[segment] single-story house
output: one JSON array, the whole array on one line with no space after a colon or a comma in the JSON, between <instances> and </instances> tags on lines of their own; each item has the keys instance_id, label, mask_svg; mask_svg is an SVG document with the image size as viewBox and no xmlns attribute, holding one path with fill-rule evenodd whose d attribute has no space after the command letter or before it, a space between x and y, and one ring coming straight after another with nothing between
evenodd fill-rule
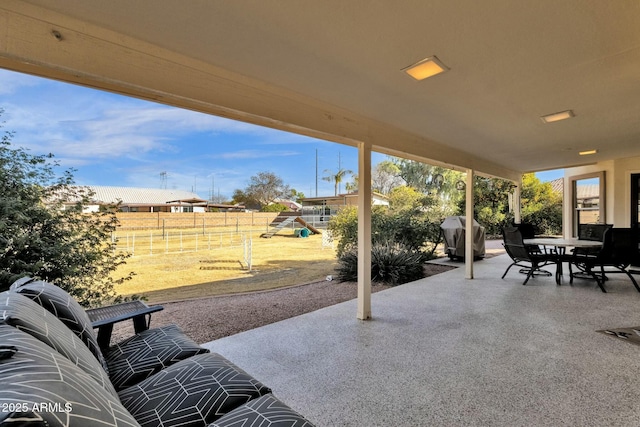
<instances>
[{"instance_id":1,"label":"single-story house","mask_svg":"<svg viewBox=\"0 0 640 427\"><path fill-rule=\"evenodd\" d=\"M358 192L340 194L336 196L312 197L302 199L301 202L303 209L311 207L323 207L336 208L344 206L357 206L358 202ZM389 199L384 195L374 192L372 192L372 206L378 205L387 206L389 205Z\"/></svg>"},{"instance_id":2,"label":"single-story house","mask_svg":"<svg viewBox=\"0 0 640 427\"><path fill-rule=\"evenodd\" d=\"M112 205L118 203L122 212L205 212L207 209L207 201L202 199L195 193L181 190L177 190L131 187L103 186L85 186L92 194L92 203L86 206L85 210L89 212L95 212L99 211L100 207L106 205Z\"/></svg>"},{"instance_id":3,"label":"single-story house","mask_svg":"<svg viewBox=\"0 0 640 427\"><path fill-rule=\"evenodd\" d=\"M299 203L288 199L276 199L273 203L278 203L283 205L286 207L291 211L295 212L299 211L302 207L303 206Z\"/></svg>"}]
</instances>

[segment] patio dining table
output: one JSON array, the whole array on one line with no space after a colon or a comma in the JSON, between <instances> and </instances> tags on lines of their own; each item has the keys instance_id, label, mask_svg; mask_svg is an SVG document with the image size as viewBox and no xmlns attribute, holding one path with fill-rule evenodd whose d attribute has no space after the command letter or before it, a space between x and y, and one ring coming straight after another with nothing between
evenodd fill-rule
<instances>
[{"instance_id":1,"label":"patio dining table","mask_svg":"<svg viewBox=\"0 0 640 427\"><path fill-rule=\"evenodd\" d=\"M555 277L557 285L560 285L563 272L563 263L565 260L566 248L580 248L597 249L602 247L602 242L598 241L586 240L574 238L532 238L523 240L524 245L552 246L555 248L556 260L556 272Z\"/></svg>"}]
</instances>

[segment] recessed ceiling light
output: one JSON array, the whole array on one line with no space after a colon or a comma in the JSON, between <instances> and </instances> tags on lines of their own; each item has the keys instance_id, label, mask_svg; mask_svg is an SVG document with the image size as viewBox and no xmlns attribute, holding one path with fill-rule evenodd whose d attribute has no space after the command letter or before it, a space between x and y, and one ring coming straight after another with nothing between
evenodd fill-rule
<instances>
[{"instance_id":1,"label":"recessed ceiling light","mask_svg":"<svg viewBox=\"0 0 640 427\"><path fill-rule=\"evenodd\" d=\"M568 110L564 111L547 115L541 117L541 120L545 123L550 123L568 119L574 117L575 117L575 115L572 110Z\"/></svg>"},{"instance_id":2,"label":"recessed ceiling light","mask_svg":"<svg viewBox=\"0 0 640 427\"><path fill-rule=\"evenodd\" d=\"M591 150L581 151L580 150L579 155L583 156L584 155L590 155L598 153L598 151L597 149L593 149Z\"/></svg>"},{"instance_id":3,"label":"recessed ceiling light","mask_svg":"<svg viewBox=\"0 0 640 427\"><path fill-rule=\"evenodd\" d=\"M401 70L403 71L415 79L420 81L444 72L450 69L442 63L436 56L432 56L424 59Z\"/></svg>"}]
</instances>

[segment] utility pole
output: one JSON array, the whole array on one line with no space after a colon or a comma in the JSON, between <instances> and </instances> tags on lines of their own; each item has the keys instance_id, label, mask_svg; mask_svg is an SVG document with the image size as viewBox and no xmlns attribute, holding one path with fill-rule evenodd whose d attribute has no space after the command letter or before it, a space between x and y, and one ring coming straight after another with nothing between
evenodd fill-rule
<instances>
[{"instance_id":1,"label":"utility pole","mask_svg":"<svg viewBox=\"0 0 640 427\"><path fill-rule=\"evenodd\" d=\"M339 152L338 155L338 173L340 173L342 169L341 168L341 152ZM341 194L341 183L338 183L338 194Z\"/></svg>"}]
</instances>

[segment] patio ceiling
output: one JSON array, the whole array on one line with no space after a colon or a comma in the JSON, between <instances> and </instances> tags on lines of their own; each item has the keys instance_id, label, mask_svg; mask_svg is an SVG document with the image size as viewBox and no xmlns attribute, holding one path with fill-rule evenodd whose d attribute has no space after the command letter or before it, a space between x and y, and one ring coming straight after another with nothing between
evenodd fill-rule
<instances>
[{"instance_id":1,"label":"patio ceiling","mask_svg":"<svg viewBox=\"0 0 640 427\"><path fill-rule=\"evenodd\" d=\"M50 77L354 145L360 140L380 152L443 163L516 180L524 172L567 167L599 161L640 155L640 3L634 0L605 1L597 0L538 0L526 1L484 0L435 1L413 0L374 2L363 0L196 1L146 0L4 0L0 6L0 67ZM451 70L418 83L400 70L405 67L434 54ZM576 117L547 125L539 117L570 108ZM598 149L594 156L578 156L579 150Z\"/></svg>"}]
</instances>

